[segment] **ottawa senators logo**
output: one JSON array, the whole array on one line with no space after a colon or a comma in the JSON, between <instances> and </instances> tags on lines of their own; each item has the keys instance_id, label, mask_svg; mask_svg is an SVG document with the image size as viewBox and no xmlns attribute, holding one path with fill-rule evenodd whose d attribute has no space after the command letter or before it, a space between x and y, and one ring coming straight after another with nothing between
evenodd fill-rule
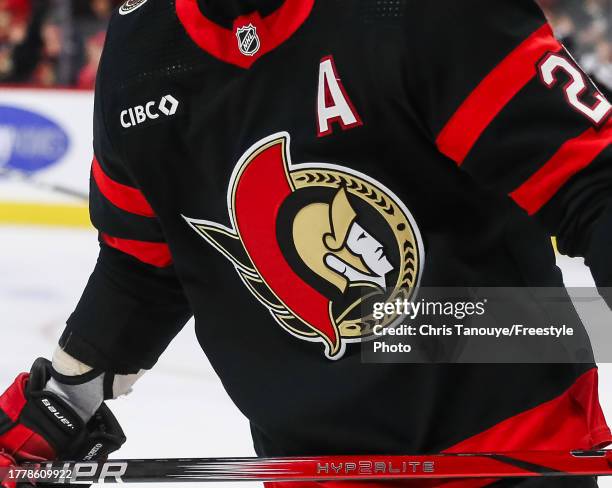
<instances>
[{"instance_id":1,"label":"ottawa senators logo","mask_svg":"<svg viewBox=\"0 0 612 488\"><path fill-rule=\"evenodd\" d=\"M413 298L421 276L424 253L418 228L406 207L393 193L369 177L345 167L322 163L291 164L289 148L290 140L288 133L278 133L264 139L247 151L234 169L228 190L229 227L220 223L183 217L196 232L230 261L249 290L270 312L278 324L295 337L324 344L326 356L331 359L341 358L348 343L371 337L373 325L393 326L402 317L387 317L381 322L371 318L371 303Z\"/></svg>"}]
</instances>

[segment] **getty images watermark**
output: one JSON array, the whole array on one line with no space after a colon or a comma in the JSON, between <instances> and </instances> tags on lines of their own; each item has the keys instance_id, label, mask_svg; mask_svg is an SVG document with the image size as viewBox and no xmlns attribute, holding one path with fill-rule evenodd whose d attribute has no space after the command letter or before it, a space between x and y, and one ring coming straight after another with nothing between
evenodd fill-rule
<instances>
[{"instance_id":1,"label":"getty images watermark","mask_svg":"<svg viewBox=\"0 0 612 488\"><path fill-rule=\"evenodd\" d=\"M363 321L369 331L362 343L362 361L367 362L451 363L575 363L612 362L612 314L595 289L585 288L568 289L562 288L424 288L419 290L417 298L386 297L382 294L376 299L369 297L362 302L361 315L367 319Z\"/></svg>"}]
</instances>

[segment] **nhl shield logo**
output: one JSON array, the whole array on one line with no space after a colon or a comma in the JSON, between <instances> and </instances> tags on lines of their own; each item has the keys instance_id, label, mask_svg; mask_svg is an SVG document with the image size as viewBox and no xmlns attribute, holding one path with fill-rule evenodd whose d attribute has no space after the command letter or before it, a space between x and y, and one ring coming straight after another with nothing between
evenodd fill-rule
<instances>
[{"instance_id":1,"label":"nhl shield logo","mask_svg":"<svg viewBox=\"0 0 612 488\"><path fill-rule=\"evenodd\" d=\"M238 42L238 47L241 53L246 56L253 56L260 50L260 40L256 28L252 23L247 25L237 29L236 35Z\"/></svg>"}]
</instances>

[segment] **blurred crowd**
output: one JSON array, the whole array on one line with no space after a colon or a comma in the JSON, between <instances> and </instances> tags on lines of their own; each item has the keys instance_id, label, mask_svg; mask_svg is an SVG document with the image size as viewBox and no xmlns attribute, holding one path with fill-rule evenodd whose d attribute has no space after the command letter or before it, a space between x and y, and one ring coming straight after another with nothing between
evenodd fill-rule
<instances>
[{"instance_id":1,"label":"blurred crowd","mask_svg":"<svg viewBox=\"0 0 612 488\"><path fill-rule=\"evenodd\" d=\"M120 0L0 0L0 83L26 84L40 86L64 86L84 88L93 88L96 71L104 41L106 25L113 8L118 4ZM556 33L582 65L585 70L595 78L605 91L612 91L612 0L537 0L545 11L555 29Z\"/></svg>"},{"instance_id":2,"label":"blurred crowd","mask_svg":"<svg viewBox=\"0 0 612 488\"><path fill-rule=\"evenodd\" d=\"M96 72L105 38L106 27L113 8L118 4L119 0L0 0L0 83L23 84L38 86L62 86L84 88L93 88Z\"/></svg>"},{"instance_id":3,"label":"blurred crowd","mask_svg":"<svg viewBox=\"0 0 612 488\"><path fill-rule=\"evenodd\" d=\"M566 46L587 72L596 80L603 90L612 92L612 0L538 0L545 11L555 30L556 35Z\"/></svg>"}]
</instances>

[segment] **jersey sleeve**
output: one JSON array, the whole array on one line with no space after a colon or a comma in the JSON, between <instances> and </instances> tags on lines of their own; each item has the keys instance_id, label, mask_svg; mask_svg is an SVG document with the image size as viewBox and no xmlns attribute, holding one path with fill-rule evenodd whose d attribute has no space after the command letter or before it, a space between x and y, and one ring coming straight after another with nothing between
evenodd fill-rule
<instances>
[{"instance_id":1,"label":"jersey sleeve","mask_svg":"<svg viewBox=\"0 0 612 488\"><path fill-rule=\"evenodd\" d=\"M472 0L468 2L426 2L422 18L433 20L415 24L415 39L427 39L427 48L417 50L410 88L425 129L439 151L460 168L485 185L507 195L528 214L536 217L558 238L562 251L574 255L584 255L592 228L612 198L612 153L609 146L612 139L611 106L554 35L539 7L531 0Z\"/></svg>"},{"instance_id":2,"label":"jersey sleeve","mask_svg":"<svg viewBox=\"0 0 612 488\"><path fill-rule=\"evenodd\" d=\"M142 369L150 369L165 349L191 316L191 311L173 267L172 256L155 212L138 186L107 130L105 115L105 101L113 94L106 89L105 81L109 75L109 62L103 57L97 80L94 113L94 155L91 169L89 206L91 221L99 233L100 251L97 263L75 310L68 320L66 328L60 340L60 346L75 358L95 368L122 374L135 373Z\"/></svg>"}]
</instances>

